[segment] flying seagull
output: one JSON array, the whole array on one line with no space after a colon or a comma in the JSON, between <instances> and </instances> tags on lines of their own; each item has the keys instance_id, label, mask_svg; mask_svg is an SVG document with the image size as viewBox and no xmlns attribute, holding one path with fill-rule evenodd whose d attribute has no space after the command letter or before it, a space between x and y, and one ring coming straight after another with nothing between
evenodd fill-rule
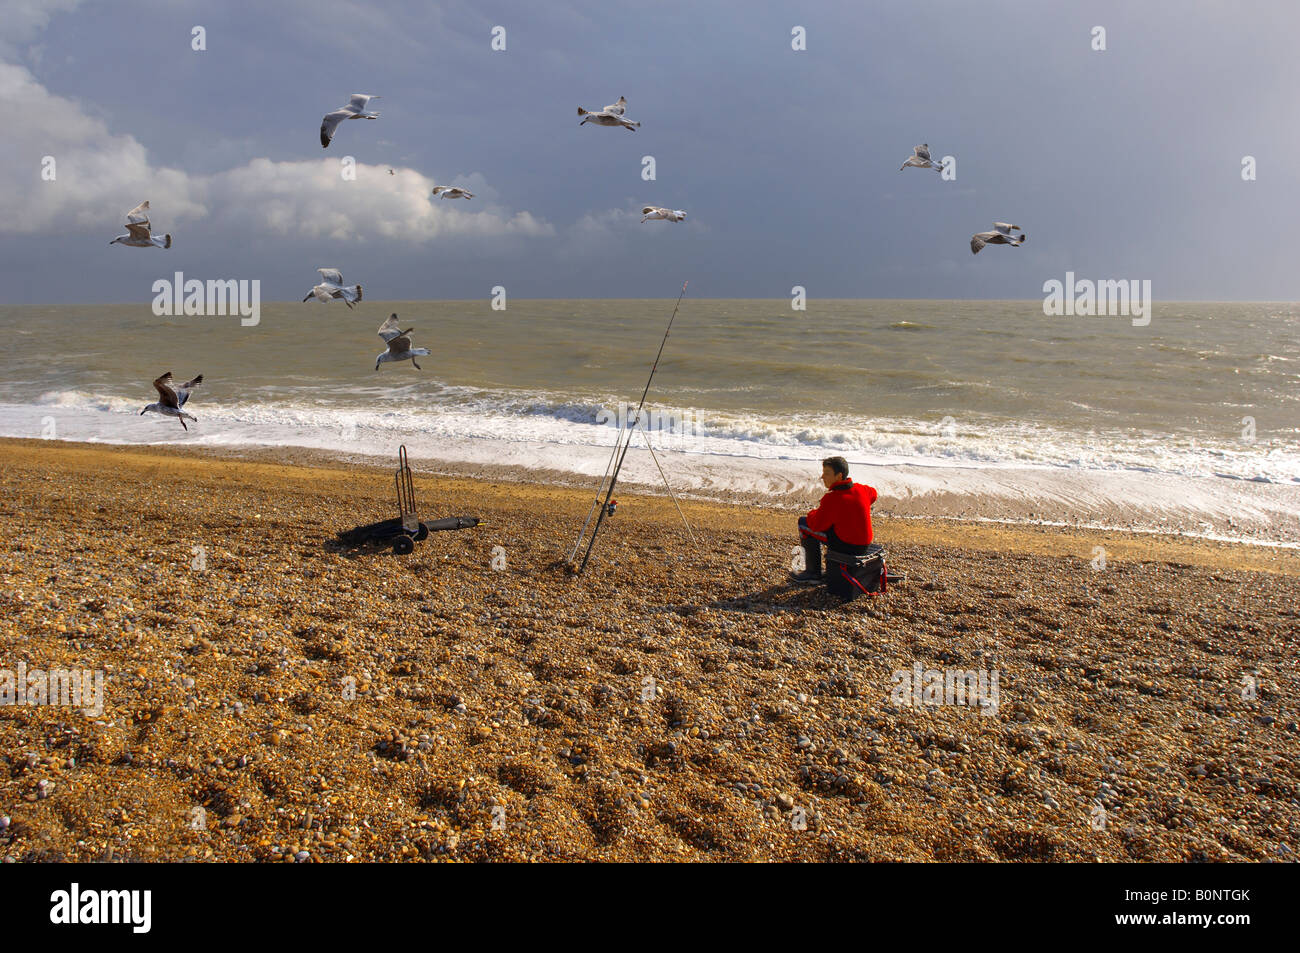
<instances>
[{"instance_id":1,"label":"flying seagull","mask_svg":"<svg viewBox=\"0 0 1300 953\"><path fill-rule=\"evenodd\" d=\"M320 132L321 147L328 147L340 122L345 120L362 118L367 119L377 119L380 113L366 111L367 103L372 99L381 97L362 94L352 94L349 103L324 116Z\"/></svg>"},{"instance_id":2,"label":"flying seagull","mask_svg":"<svg viewBox=\"0 0 1300 953\"><path fill-rule=\"evenodd\" d=\"M687 212L680 210L672 210L662 207L646 206L641 210L643 217L640 223L644 223L648 220L663 220L673 222L679 222L685 219Z\"/></svg>"},{"instance_id":3,"label":"flying seagull","mask_svg":"<svg viewBox=\"0 0 1300 953\"><path fill-rule=\"evenodd\" d=\"M110 245L116 243L134 247L158 247L166 249L171 247L172 241L171 234L166 234L162 239L151 237L151 227L148 216L150 203L146 200L126 214L126 222L127 234L119 236L110 242Z\"/></svg>"},{"instance_id":4,"label":"flying seagull","mask_svg":"<svg viewBox=\"0 0 1300 953\"><path fill-rule=\"evenodd\" d=\"M377 356L375 370L378 371L380 364L410 359L417 369L422 369L414 359L417 356L426 356L432 353L426 348L412 348L409 334L414 328L404 330L400 329L396 314L391 314L389 319L380 326L377 333L387 344L387 350Z\"/></svg>"},{"instance_id":5,"label":"flying seagull","mask_svg":"<svg viewBox=\"0 0 1300 953\"><path fill-rule=\"evenodd\" d=\"M589 122L603 126L622 126L629 130L634 130L640 126L641 122L633 122L624 118L624 114L627 103L625 97L620 97L616 103L608 105L602 111L589 111L579 105L578 110L578 115L584 117L580 123L580 126Z\"/></svg>"},{"instance_id":6,"label":"flying seagull","mask_svg":"<svg viewBox=\"0 0 1300 953\"><path fill-rule=\"evenodd\" d=\"M178 386L173 383L170 370L154 380L153 384L159 395L159 401L148 405L139 413L142 415L150 411L178 418L184 429L188 430L185 419L197 422L197 418L184 412L181 408L185 405L193 388L202 383L204 375L200 374L193 379Z\"/></svg>"},{"instance_id":7,"label":"flying seagull","mask_svg":"<svg viewBox=\"0 0 1300 953\"><path fill-rule=\"evenodd\" d=\"M1027 239L1020 226L1001 222L994 222L994 231L988 231L977 233L972 236L970 246L973 254L977 254L987 244L1007 244L1017 247ZM1018 237L1012 234L1013 231L1022 231Z\"/></svg>"},{"instance_id":8,"label":"flying seagull","mask_svg":"<svg viewBox=\"0 0 1300 953\"><path fill-rule=\"evenodd\" d=\"M341 272L335 268L317 268L318 272L322 275L323 281L312 288L308 295L302 301L306 302L314 298L327 303L332 299L342 299L351 310L353 302L360 302L362 298L362 286L358 284L350 286L343 286Z\"/></svg>"},{"instance_id":9,"label":"flying seagull","mask_svg":"<svg viewBox=\"0 0 1300 953\"><path fill-rule=\"evenodd\" d=\"M441 194L443 199L455 199L460 198L471 199L475 196L463 188L446 186L437 186L432 189L432 194L437 195Z\"/></svg>"},{"instance_id":10,"label":"flying seagull","mask_svg":"<svg viewBox=\"0 0 1300 953\"><path fill-rule=\"evenodd\" d=\"M930 168L941 172L943 167L942 162L936 162L932 160L928 144L922 144L914 147L914 154L907 159L900 167L900 171L908 167Z\"/></svg>"}]
</instances>

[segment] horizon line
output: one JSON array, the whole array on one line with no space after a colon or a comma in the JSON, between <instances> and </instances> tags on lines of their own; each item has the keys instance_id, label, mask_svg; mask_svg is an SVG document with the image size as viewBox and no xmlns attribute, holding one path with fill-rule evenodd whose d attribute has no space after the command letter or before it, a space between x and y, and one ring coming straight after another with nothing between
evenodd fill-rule
<instances>
[{"instance_id":1,"label":"horizon line","mask_svg":"<svg viewBox=\"0 0 1300 953\"><path fill-rule=\"evenodd\" d=\"M968 302L1044 303L1042 298L953 297L849 297L831 296L814 298L810 296L805 299L810 305L813 301L827 302L832 301ZM1197 304L1263 304L1300 305L1300 299L1273 299L1151 298L1150 303ZM84 307L149 304L153 302L153 297L142 301L0 302L0 307L39 307L43 306ZM515 298L514 301L675 301L675 295L661 297L634 296L614 297L562 297L540 296ZM439 298L407 298L373 299L373 303L432 302L492 302L492 295L479 297ZM697 296L693 300L724 301L737 301L790 302L790 295L771 297ZM298 299L268 300L260 304L306 304ZM200 318L205 315L189 315Z\"/></svg>"}]
</instances>

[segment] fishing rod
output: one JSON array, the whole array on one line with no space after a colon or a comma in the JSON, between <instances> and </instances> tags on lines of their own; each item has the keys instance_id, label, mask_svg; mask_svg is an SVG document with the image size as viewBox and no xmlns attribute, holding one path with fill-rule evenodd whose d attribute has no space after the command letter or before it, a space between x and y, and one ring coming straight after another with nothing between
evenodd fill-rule
<instances>
[{"instance_id":1,"label":"fishing rod","mask_svg":"<svg viewBox=\"0 0 1300 953\"><path fill-rule=\"evenodd\" d=\"M572 564L576 558L578 550L585 536L592 517L600 503L600 494L604 490L605 484L617 455L623 432L623 421L620 416L619 426L611 455L596 491L591 508L567 561Z\"/></svg>"},{"instance_id":2,"label":"fishing rod","mask_svg":"<svg viewBox=\"0 0 1300 953\"><path fill-rule=\"evenodd\" d=\"M651 369L635 416L630 427L625 440L621 438L615 443L615 454L617 461L614 466L605 495L604 503L599 510L595 524L581 563L576 572L578 576L584 572L603 522L609 511L609 505L619 473L636 430L646 398L681 302L689 282L685 280Z\"/></svg>"},{"instance_id":3,"label":"fishing rod","mask_svg":"<svg viewBox=\"0 0 1300 953\"><path fill-rule=\"evenodd\" d=\"M592 519L601 503L601 496L615 460L618 455L619 445L623 436L623 429L626 425L626 419L620 419L619 427L613 449L605 470L598 485L591 507L567 560L570 565L574 562ZM647 448L674 505L682 520L692 544L697 543L693 532L657 455L648 434L642 431Z\"/></svg>"}]
</instances>

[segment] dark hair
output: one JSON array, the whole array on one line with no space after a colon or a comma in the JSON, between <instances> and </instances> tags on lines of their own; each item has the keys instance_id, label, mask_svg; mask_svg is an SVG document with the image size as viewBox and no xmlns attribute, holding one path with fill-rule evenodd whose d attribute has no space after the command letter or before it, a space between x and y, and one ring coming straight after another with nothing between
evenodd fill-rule
<instances>
[{"instance_id":1,"label":"dark hair","mask_svg":"<svg viewBox=\"0 0 1300 953\"><path fill-rule=\"evenodd\" d=\"M835 473L844 478L848 477L849 471L849 466L845 458L838 456L833 456L822 460L823 466L830 466Z\"/></svg>"}]
</instances>

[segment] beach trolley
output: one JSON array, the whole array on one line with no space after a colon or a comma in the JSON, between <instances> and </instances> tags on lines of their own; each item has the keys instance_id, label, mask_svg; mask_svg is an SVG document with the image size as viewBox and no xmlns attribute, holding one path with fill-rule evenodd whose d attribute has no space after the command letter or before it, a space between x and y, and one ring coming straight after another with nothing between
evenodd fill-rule
<instances>
[{"instance_id":1,"label":"beach trolley","mask_svg":"<svg viewBox=\"0 0 1300 953\"><path fill-rule=\"evenodd\" d=\"M340 543L353 546L371 542L389 542L397 555L411 554L416 542L424 540L430 532L462 529L478 525L480 521L477 517L453 517L427 522L420 521L417 515L412 474L405 445L399 448L399 463L395 476L396 495L399 515L395 518L361 526L338 533Z\"/></svg>"}]
</instances>

